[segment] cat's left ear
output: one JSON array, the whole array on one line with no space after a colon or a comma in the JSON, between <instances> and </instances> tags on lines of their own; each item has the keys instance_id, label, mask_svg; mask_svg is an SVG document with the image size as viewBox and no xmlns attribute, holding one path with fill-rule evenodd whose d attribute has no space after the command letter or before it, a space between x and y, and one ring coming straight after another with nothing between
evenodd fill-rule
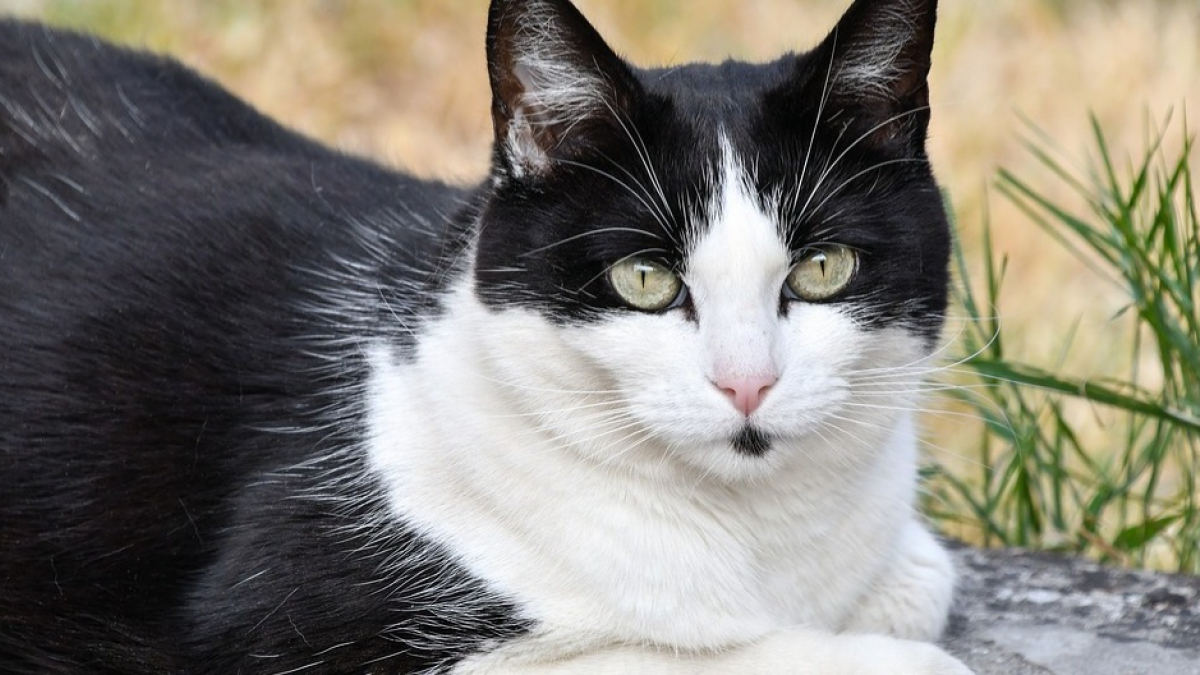
<instances>
[{"instance_id":1,"label":"cat's left ear","mask_svg":"<svg viewBox=\"0 0 1200 675\"><path fill-rule=\"evenodd\" d=\"M922 153L929 120L928 78L936 22L937 0L855 0L823 43L804 60L804 68L797 73L793 94L801 96L807 105L823 107L822 119L836 118L854 120L867 141L896 147L902 151Z\"/></svg>"},{"instance_id":2,"label":"cat's left ear","mask_svg":"<svg viewBox=\"0 0 1200 675\"><path fill-rule=\"evenodd\" d=\"M609 140L641 90L631 70L608 46L576 8L567 0L493 0L490 7L487 40L488 67L493 96L492 110L497 168L515 178L543 176L554 170L556 160L577 161Z\"/></svg>"}]
</instances>

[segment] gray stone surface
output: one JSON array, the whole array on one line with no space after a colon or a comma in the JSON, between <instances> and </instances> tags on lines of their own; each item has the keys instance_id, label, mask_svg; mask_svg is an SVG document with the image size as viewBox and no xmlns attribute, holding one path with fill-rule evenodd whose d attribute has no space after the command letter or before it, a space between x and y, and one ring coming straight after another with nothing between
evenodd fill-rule
<instances>
[{"instance_id":1,"label":"gray stone surface","mask_svg":"<svg viewBox=\"0 0 1200 675\"><path fill-rule=\"evenodd\" d=\"M1086 561L1040 553L960 549L954 552L959 562L960 586L944 645L981 675L1200 675L1200 578L1109 569Z\"/></svg>"}]
</instances>

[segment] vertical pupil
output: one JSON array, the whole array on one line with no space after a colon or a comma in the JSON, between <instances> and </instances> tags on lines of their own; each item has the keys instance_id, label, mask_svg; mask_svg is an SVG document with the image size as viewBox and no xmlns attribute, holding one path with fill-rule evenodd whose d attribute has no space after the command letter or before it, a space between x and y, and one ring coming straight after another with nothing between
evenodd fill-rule
<instances>
[{"instance_id":1,"label":"vertical pupil","mask_svg":"<svg viewBox=\"0 0 1200 675\"><path fill-rule=\"evenodd\" d=\"M645 289L647 286L646 280L647 280L648 273L647 269L644 267L639 270L640 274L642 288Z\"/></svg>"}]
</instances>

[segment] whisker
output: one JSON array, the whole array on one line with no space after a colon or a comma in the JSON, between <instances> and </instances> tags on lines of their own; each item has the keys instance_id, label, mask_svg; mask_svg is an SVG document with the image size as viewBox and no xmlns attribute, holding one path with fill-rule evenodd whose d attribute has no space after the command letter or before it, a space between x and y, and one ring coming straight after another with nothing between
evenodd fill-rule
<instances>
[{"instance_id":1,"label":"whisker","mask_svg":"<svg viewBox=\"0 0 1200 675\"><path fill-rule=\"evenodd\" d=\"M832 38L833 42L826 68L821 95L816 116L800 174L797 183L803 186L812 152L823 115L824 108L827 103L830 91L830 84L837 48L838 32L835 28ZM797 200L794 199L791 206L794 207ZM793 195L798 195L800 191L796 191Z\"/></svg>"},{"instance_id":2,"label":"whisker","mask_svg":"<svg viewBox=\"0 0 1200 675\"><path fill-rule=\"evenodd\" d=\"M958 385L949 383L923 382L909 382L910 389L860 389L856 387L855 396L889 396L912 395L964 390L974 393L974 389L988 390L996 388L998 384ZM905 383L886 383L901 385Z\"/></svg>"},{"instance_id":3,"label":"whisker","mask_svg":"<svg viewBox=\"0 0 1200 675\"><path fill-rule=\"evenodd\" d=\"M983 463L972 457L955 452L944 446L934 443L928 439L918 435L917 442L923 446L944 455L953 457L971 462L978 466L983 466ZM891 431L889 427L864 420L831 414L830 417L849 424L855 424L884 431Z\"/></svg>"},{"instance_id":4,"label":"whisker","mask_svg":"<svg viewBox=\"0 0 1200 675\"><path fill-rule=\"evenodd\" d=\"M815 185L809 193L809 197L801 211L798 221L809 213L809 206L827 178L853 148L868 138L877 131L903 118L928 110L929 106L921 106L916 108L899 113L888 118L867 130L842 150L826 167L818 178Z\"/></svg>"},{"instance_id":5,"label":"whisker","mask_svg":"<svg viewBox=\"0 0 1200 675\"><path fill-rule=\"evenodd\" d=\"M924 163L926 160L915 158L898 158L890 160L879 162L857 172L845 180L827 194L812 210L812 212L819 212L829 200L838 194L850 184L859 178L867 174L878 170L887 166L906 163Z\"/></svg>"},{"instance_id":6,"label":"whisker","mask_svg":"<svg viewBox=\"0 0 1200 675\"><path fill-rule=\"evenodd\" d=\"M612 181L635 197L655 218L664 231L670 234L670 229L667 224L659 215L657 211L648 200L649 194L644 195L640 193L627 183L613 174L598 167L585 163L557 157L556 162L566 165L584 169L598 174ZM628 170L610 158L609 161L628 174ZM631 178L645 193L645 188L635 179Z\"/></svg>"},{"instance_id":7,"label":"whisker","mask_svg":"<svg viewBox=\"0 0 1200 675\"><path fill-rule=\"evenodd\" d=\"M570 412L587 411L602 407L615 405L615 402L610 400L604 400L559 408L551 408L535 411L498 414L492 414L486 415L490 419L510 419L533 418Z\"/></svg>"},{"instance_id":8,"label":"whisker","mask_svg":"<svg viewBox=\"0 0 1200 675\"><path fill-rule=\"evenodd\" d=\"M947 341L937 350L900 366L878 368L862 369L852 371L846 376L856 378L856 381L863 382L868 381L867 378L858 378L864 374L872 375L881 374L887 376L902 370L911 373L911 369L924 362L935 360L948 350L953 343L953 339ZM936 366L921 370L922 374L928 375L940 372L944 372L957 367L973 359L983 353L993 345L999 335L993 335L987 343L981 346L974 352L946 365Z\"/></svg>"},{"instance_id":9,"label":"whisker","mask_svg":"<svg viewBox=\"0 0 1200 675\"><path fill-rule=\"evenodd\" d=\"M841 406L875 410L918 413L941 417L957 417L986 422L987 420L979 415L963 412L917 406L884 405L880 404L861 402L846 401L841 403Z\"/></svg>"},{"instance_id":10,"label":"whisker","mask_svg":"<svg viewBox=\"0 0 1200 675\"><path fill-rule=\"evenodd\" d=\"M629 227L610 227L606 228L599 228L567 237L548 245L522 253L520 257L528 257L557 247L576 240L599 234L613 232L628 232L645 235L657 239L662 239L662 237L642 229Z\"/></svg>"},{"instance_id":11,"label":"whisker","mask_svg":"<svg viewBox=\"0 0 1200 675\"><path fill-rule=\"evenodd\" d=\"M609 102L605 100L605 105L620 125L634 148L645 171L657 193L658 199L656 218L674 242L673 234L666 224L671 220L669 216L670 211L668 201L649 156L649 152L642 137L636 127L630 121L627 125L625 117L612 108ZM618 163L612 162L623 170L644 192L652 203L654 200L649 190L626 169Z\"/></svg>"}]
</instances>

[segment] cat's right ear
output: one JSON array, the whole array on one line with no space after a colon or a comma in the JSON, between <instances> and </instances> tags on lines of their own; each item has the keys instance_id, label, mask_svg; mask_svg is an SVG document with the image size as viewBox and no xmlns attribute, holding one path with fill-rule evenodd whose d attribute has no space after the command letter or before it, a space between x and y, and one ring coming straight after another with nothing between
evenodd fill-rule
<instances>
[{"instance_id":1,"label":"cat's right ear","mask_svg":"<svg viewBox=\"0 0 1200 675\"><path fill-rule=\"evenodd\" d=\"M515 179L544 176L554 170L557 161L580 161L588 152L605 143L622 123L618 116L626 114L641 89L629 67L606 45L602 38L568 0L492 0L489 12L487 47L489 74L493 95L492 110L497 168L504 174Z\"/></svg>"}]
</instances>

